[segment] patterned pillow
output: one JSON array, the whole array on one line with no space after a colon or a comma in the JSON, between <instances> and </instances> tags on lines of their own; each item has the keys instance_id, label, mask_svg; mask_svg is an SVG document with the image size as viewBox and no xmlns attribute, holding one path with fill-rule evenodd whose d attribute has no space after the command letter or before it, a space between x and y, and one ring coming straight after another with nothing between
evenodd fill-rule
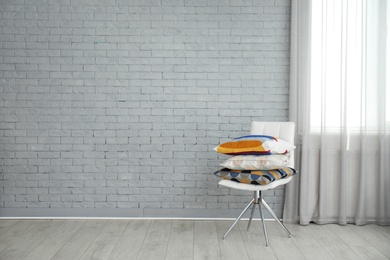
<instances>
[{"instance_id":1,"label":"patterned pillow","mask_svg":"<svg viewBox=\"0 0 390 260\"><path fill-rule=\"evenodd\" d=\"M290 158L290 152L285 154L260 155L239 155L231 157L221 164L223 167L234 170L270 170L282 168L286 167Z\"/></svg>"},{"instance_id":2,"label":"patterned pillow","mask_svg":"<svg viewBox=\"0 0 390 260\"><path fill-rule=\"evenodd\" d=\"M236 170L232 170L225 168L215 172L214 174L220 178L234 181L242 183L260 185L266 185L276 180L291 176L296 174L296 170L292 168L287 167L281 169L265 171L251 171L247 170L243 171Z\"/></svg>"},{"instance_id":3,"label":"patterned pillow","mask_svg":"<svg viewBox=\"0 0 390 260\"><path fill-rule=\"evenodd\" d=\"M262 135L249 135L236 138L232 141L223 143L213 149L219 153L231 155L256 155L279 154L283 154L295 149L295 146L281 139L272 136Z\"/></svg>"}]
</instances>

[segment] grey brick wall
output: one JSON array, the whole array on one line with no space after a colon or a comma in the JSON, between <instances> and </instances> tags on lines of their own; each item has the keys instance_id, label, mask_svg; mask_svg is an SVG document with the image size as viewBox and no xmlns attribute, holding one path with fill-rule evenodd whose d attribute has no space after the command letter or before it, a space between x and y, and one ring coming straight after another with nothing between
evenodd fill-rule
<instances>
[{"instance_id":1,"label":"grey brick wall","mask_svg":"<svg viewBox=\"0 0 390 260\"><path fill-rule=\"evenodd\" d=\"M288 91L290 12L290 1L286 0L1 0L0 41L1 47L0 84L0 168L0 206L3 210L11 208L108 208L161 209L232 209L242 207L249 197L241 192L217 187L217 180L212 174L226 157L217 154L211 149L220 142L247 133L252 120L284 121L288 119ZM280 214L283 202L283 188L267 193L269 203Z\"/></svg>"}]
</instances>

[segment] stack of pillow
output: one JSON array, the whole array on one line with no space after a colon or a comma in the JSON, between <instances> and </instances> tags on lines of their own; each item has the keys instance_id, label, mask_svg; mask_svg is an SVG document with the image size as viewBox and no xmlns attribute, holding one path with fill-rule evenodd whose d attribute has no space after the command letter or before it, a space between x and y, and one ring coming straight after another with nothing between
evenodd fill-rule
<instances>
[{"instance_id":1,"label":"stack of pillow","mask_svg":"<svg viewBox=\"0 0 390 260\"><path fill-rule=\"evenodd\" d=\"M248 184L262 185L266 185L274 181L296 174L296 171L292 168L287 166L290 158L290 153L295 147L294 145L272 136L262 135L248 135L240 137L228 142L221 144L214 148L215 151L222 154L232 155L233 156L221 164L224 168L214 173L217 176L226 179Z\"/></svg>"}]
</instances>

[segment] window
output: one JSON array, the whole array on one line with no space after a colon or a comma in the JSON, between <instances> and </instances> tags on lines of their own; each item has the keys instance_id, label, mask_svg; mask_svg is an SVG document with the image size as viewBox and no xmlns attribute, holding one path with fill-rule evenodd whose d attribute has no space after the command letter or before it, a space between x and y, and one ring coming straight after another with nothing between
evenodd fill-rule
<instances>
[{"instance_id":1,"label":"window","mask_svg":"<svg viewBox=\"0 0 390 260\"><path fill-rule=\"evenodd\" d=\"M389 86L390 64L390 53L388 49L389 21L387 17L390 13L390 6L387 1L375 0L357 0L351 1L329 0L327 1L312 1L311 54L311 70L310 89L311 107L310 112L311 128L313 132L323 131L338 132L342 129L352 133L361 131L375 133L384 128L382 121L386 122L388 131L390 127L390 90Z\"/></svg>"}]
</instances>

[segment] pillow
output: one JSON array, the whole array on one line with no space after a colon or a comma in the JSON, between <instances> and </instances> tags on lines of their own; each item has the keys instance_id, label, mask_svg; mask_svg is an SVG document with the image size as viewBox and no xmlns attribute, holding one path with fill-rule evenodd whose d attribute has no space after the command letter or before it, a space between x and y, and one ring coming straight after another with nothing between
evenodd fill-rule
<instances>
[{"instance_id":1,"label":"pillow","mask_svg":"<svg viewBox=\"0 0 390 260\"><path fill-rule=\"evenodd\" d=\"M236 138L232 141L223 143L213 149L219 153L231 155L256 155L279 154L283 154L295 149L295 146L281 139L272 136L262 135L249 135Z\"/></svg>"},{"instance_id":2,"label":"pillow","mask_svg":"<svg viewBox=\"0 0 390 260\"><path fill-rule=\"evenodd\" d=\"M296 174L296 170L292 168L286 167L286 168L274 170L264 171L247 171L232 170L224 168L214 173L217 176L221 178L238 182L242 183L260 185L266 185L274 181L291 176Z\"/></svg>"},{"instance_id":3,"label":"pillow","mask_svg":"<svg viewBox=\"0 0 390 260\"><path fill-rule=\"evenodd\" d=\"M234 170L270 170L282 168L286 167L290 158L290 152L285 154L260 155L239 155L231 157L221 164L223 167Z\"/></svg>"}]
</instances>

